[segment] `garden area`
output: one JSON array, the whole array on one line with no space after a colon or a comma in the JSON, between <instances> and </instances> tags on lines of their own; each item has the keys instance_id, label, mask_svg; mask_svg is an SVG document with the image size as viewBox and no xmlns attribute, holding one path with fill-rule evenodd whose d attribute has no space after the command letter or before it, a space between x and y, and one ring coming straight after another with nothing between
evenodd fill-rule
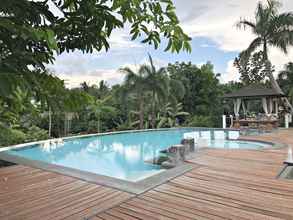
<instances>
[{"instance_id":1,"label":"garden area","mask_svg":"<svg viewBox=\"0 0 293 220\"><path fill-rule=\"evenodd\" d=\"M285 54L293 43L293 34L292 30L293 18L292 13L278 13L278 1L269 1L266 5L259 2L255 17L255 22L241 19L237 24L237 28L250 28L256 37L247 50L239 54L234 63L241 76L238 82L221 83L221 73L215 72L212 62L208 61L200 66L191 62L174 62L162 67L156 67L150 54L148 56L148 61L136 70L122 66L119 71L124 74L124 82L110 87L106 81L82 82L78 88L66 88L66 82L45 67L54 61L56 54L78 50L87 53L110 49L109 38L114 29L123 28L126 23L131 24L130 34L133 40L139 40L143 43L150 44L157 48L163 35L169 41L165 51L176 52L184 51L191 52L190 39L181 28L172 1L111 1L112 5L106 3L109 1L67 1L55 0L51 1L64 16L55 16L45 0L36 2L24 0L12 1L4 0L0 7L0 128L0 147L20 143L79 134L85 134L136 129L148 129L178 127L222 127L221 114L230 114L227 103L223 104L223 95L249 85L260 87L273 87L282 90L286 96L284 100L284 109L292 112L293 90L293 63L288 63L281 72L276 72L268 57L269 47L279 47ZM86 26L81 25L86 21L90 24ZM252 108L251 112L260 110ZM116 17L111 12L117 13Z\"/></svg>"}]
</instances>

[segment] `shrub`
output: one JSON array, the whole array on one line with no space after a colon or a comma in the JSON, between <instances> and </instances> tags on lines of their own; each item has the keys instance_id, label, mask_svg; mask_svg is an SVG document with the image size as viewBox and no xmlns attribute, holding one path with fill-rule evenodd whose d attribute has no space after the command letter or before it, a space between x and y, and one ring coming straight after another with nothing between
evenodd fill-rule
<instances>
[{"instance_id":1,"label":"shrub","mask_svg":"<svg viewBox=\"0 0 293 220\"><path fill-rule=\"evenodd\" d=\"M39 128L40 127L33 126L23 131L19 129L8 128L0 125L0 146L7 146L22 143L35 141L47 139L49 138L48 135L47 131Z\"/></svg>"},{"instance_id":2,"label":"shrub","mask_svg":"<svg viewBox=\"0 0 293 220\"><path fill-rule=\"evenodd\" d=\"M30 142L35 141L48 139L49 138L48 133L47 131L36 126L33 126L29 128L26 132L26 142Z\"/></svg>"},{"instance_id":3,"label":"shrub","mask_svg":"<svg viewBox=\"0 0 293 220\"><path fill-rule=\"evenodd\" d=\"M195 127L212 127L214 126L214 122L212 118L213 117L208 116L204 116L198 115L200 116L193 116L190 121L189 120L188 126Z\"/></svg>"},{"instance_id":4,"label":"shrub","mask_svg":"<svg viewBox=\"0 0 293 220\"><path fill-rule=\"evenodd\" d=\"M0 136L0 146L7 146L16 144L25 142L26 138L26 137L25 133L19 130L14 129L10 128L7 128L3 126L1 126L0 129L1 129Z\"/></svg>"}]
</instances>

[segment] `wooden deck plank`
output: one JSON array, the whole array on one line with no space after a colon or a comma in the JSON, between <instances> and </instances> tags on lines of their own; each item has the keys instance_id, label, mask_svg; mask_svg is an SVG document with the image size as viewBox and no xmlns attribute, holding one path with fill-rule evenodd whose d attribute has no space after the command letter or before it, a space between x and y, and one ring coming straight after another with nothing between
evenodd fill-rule
<instances>
[{"instance_id":1,"label":"wooden deck plank","mask_svg":"<svg viewBox=\"0 0 293 220\"><path fill-rule=\"evenodd\" d=\"M125 200L129 199L132 195L128 193L118 191L108 187L90 183L74 178L51 172L19 165L15 165L10 167L5 167L0 169L0 219L12 220L55 219L84 219L93 216L118 204Z\"/></svg>"},{"instance_id":2,"label":"wooden deck plank","mask_svg":"<svg viewBox=\"0 0 293 220\"><path fill-rule=\"evenodd\" d=\"M97 189L99 188L91 188L89 189L81 192L73 197L68 197L60 203L54 204L50 206L50 209L45 209L41 212L42 214L42 220L49 219L57 219L55 220L61 219L79 212L81 210L79 209L84 209L88 207L88 203L97 200L102 197L107 195L111 189L105 188ZM32 219L40 219L40 214L36 213L34 213L29 217Z\"/></svg>"},{"instance_id":3,"label":"wooden deck plank","mask_svg":"<svg viewBox=\"0 0 293 220\"><path fill-rule=\"evenodd\" d=\"M0 202L1 204L1 201L7 201L1 205L0 204L1 208L5 208L7 206L21 204L30 202L59 192L64 189L68 187L72 186L76 183L75 180L69 179L60 179L58 178L57 180L53 182L53 181L49 184L43 183L32 188L26 189L22 191L17 191L4 196L1 196Z\"/></svg>"},{"instance_id":4,"label":"wooden deck plank","mask_svg":"<svg viewBox=\"0 0 293 220\"><path fill-rule=\"evenodd\" d=\"M191 219L196 219L201 220L208 219L196 213L191 213L185 210L185 211L179 210L181 209L175 206L171 207L165 204L166 205L162 206L162 203L158 203L148 199L144 199L146 198L144 197L141 199L135 199L131 201L127 202L127 204L128 204L145 209L151 211L160 215L164 215L171 218L178 219L186 220Z\"/></svg>"},{"instance_id":5,"label":"wooden deck plank","mask_svg":"<svg viewBox=\"0 0 293 220\"><path fill-rule=\"evenodd\" d=\"M111 209L110 212L113 210L120 212L124 214L130 215L132 218L136 219L149 220L153 220L158 218L156 218L146 214L144 214L140 212L133 211L132 209L128 209L120 206L121 207L116 207L115 209ZM109 212L108 210L107 212Z\"/></svg>"},{"instance_id":6,"label":"wooden deck plank","mask_svg":"<svg viewBox=\"0 0 293 220\"><path fill-rule=\"evenodd\" d=\"M40 212L48 207L51 209L52 204L57 204L55 203L61 202L61 203L69 197L74 197L76 193L77 194L84 192L88 189L86 183L81 182L79 183L69 187L61 192L45 197L28 202L16 207L8 213L8 209L5 213L5 216L15 216L21 216L24 218L32 213L36 212Z\"/></svg>"},{"instance_id":7,"label":"wooden deck plank","mask_svg":"<svg viewBox=\"0 0 293 220\"><path fill-rule=\"evenodd\" d=\"M77 213L73 215L71 215L63 219L74 220L79 220L84 218L85 217L90 217L89 213L98 213L113 207L132 197L129 193L127 193L115 190L112 194L109 194L103 197L98 200L93 201L89 203L88 204L88 208L81 210Z\"/></svg>"},{"instance_id":8,"label":"wooden deck plank","mask_svg":"<svg viewBox=\"0 0 293 220\"><path fill-rule=\"evenodd\" d=\"M132 215L124 214L123 212L119 212L119 210L113 210L109 211L106 211L105 213L110 215L116 218L123 220L136 220L136 218L131 216Z\"/></svg>"}]
</instances>

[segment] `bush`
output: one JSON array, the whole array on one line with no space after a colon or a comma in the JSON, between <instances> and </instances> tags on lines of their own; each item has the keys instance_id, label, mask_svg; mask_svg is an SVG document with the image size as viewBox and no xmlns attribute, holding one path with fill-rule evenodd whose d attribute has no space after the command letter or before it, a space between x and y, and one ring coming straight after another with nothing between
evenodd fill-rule
<instances>
[{"instance_id":1,"label":"bush","mask_svg":"<svg viewBox=\"0 0 293 220\"><path fill-rule=\"evenodd\" d=\"M0 146L8 146L21 143L29 142L47 139L49 138L47 131L39 128L40 127L33 126L29 128L24 131L16 129L4 127L5 126L0 126Z\"/></svg>"},{"instance_id":2,"label":"bush","mask_svg":"<svg viewBox=\"0 0 293 220\"><path fill-rule=\"evenodd\" d=\"M214 127L214 122L212 118L213 117L207 116L193 116L190 121L189 120L188 126L193 127Z\"/></svg>"},{"instance_id":3,"label":"bush","mask_svg":"<svg viewBox=\"0 0 293 220\"><path fill-rule=\"evenodd\" d=\"M1 128L0 137L0 146L7 146L16 144L25 142L26 138L26 137L25 133L19 130L14 129L10 128L2 127L1 125L0 130Z\"/></svg>"},{"instance_id":4,"label":"bush","mask_svg":"<svg viewBox=\"0 0 293 220\"><path fill-rule=\"evenodd\" d=\"M36 126L33 126L29 128L26 133L26 142L30 142L35 141L48 139L49 138L48 133L47 131Z\"/></svg>"}]
</instances>

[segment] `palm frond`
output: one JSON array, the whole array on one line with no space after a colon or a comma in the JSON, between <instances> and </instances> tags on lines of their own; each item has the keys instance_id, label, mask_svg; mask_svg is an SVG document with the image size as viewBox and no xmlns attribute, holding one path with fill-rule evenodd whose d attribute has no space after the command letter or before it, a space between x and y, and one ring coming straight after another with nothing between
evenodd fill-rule
<instances>
[{"instance_id":1,"label":"palm frond","mask_svg":"<svg viewBox=\"0 0 293 220\"><path fill-rule=\"evenodd\" d=\"M262 42L262 39L260 37L256 37L258 38L255 38L246 50L242 52L241 56L243 56L243 58L246 58L250 56L257 48L261 46Z\"/></svg>"},{"instance_id":2,"label":"palm frond","mask_svg":"<svg viewBox=\"0 0 293 220\"><path fill-rule=\"evenodd\" d=\"M151 67L148 65L144 64L142 65L141 65L138 72L140 73L138 74L146 78L147 77L153 73Z\"/></svg>"},{"instance_id":3,"label":"palm frond","mask_svg":"<svg viewBox=\"0 0 293 220\"><path fill-rule=\"evenodd\" d=\"M151 69L152 69L152 72L156 72L156 69L154 65L153 60L150 54L148 53L149 60Z\"/></svg>"},{"instance_id":4,"label":"palm frond","mask_svg":"<svg viewBox=\"0 0 293 220\"><path fill-rule=\"evenodd\" d=\"M263 6L262 2L258 2L255 14L256 22L257 23L258 23L263 19L265 12L264 6Z\"/></svg>"},{"instance_id":5,"label":"palm frond","mask_svg":"<svg viewBox=\"0 0 293 220\"><path fill-rule=\"evenodd\" d=\"M274 46L280 49L286 54L288 53L288 47L293 45L293 30L285 30L272 34L269 40L269 43Z\"/></svg>"},{"instance_id":6,"label":"palm frond","mask_svg":"<svg viewBox=\"0 0 293 220\"><path fill-rule=\"evenodd\" d=\"M245 19L242 19L236 23L236 27L240 29L244 29L244 30L248 27L250 27L253 32L256 27L256 24L252 22Z\"/></svg>"},{"instance_id":7,"label":"palm frond","mask_svg":"<svg viewBox=\"0 0 293 220\"><path fill-rule=\"evenodd\" d=\"M166 124L167 120L167 118L166 117L162 117L158 124L157 123L157 128L161 128Z\"/></svg>"},{"instance_id":8,"label":"palm frond","mask_svg":"<svg viewBox=\"0 0 293 220\"><path fill-rule=\"evenodd\" d=\"M276 0L267 0L267 5L266 9L268 10L270 14L275 15L278 11L278 9L282 6L281 2L280 2Z\"/></svg>"}]
</instances>

